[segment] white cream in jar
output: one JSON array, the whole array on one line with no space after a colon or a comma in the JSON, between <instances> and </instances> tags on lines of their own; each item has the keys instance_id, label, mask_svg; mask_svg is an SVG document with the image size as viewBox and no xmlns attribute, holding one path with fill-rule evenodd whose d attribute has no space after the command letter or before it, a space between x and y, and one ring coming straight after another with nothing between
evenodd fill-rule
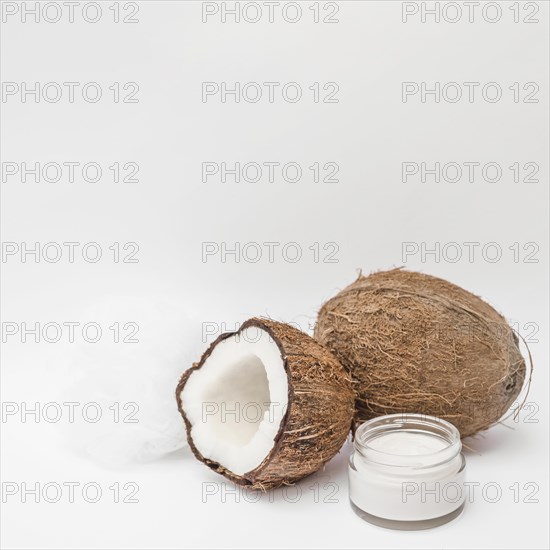
<instances>
[{"instance_id":1,"label":"white cream in jar","mask_svg":"<svg viewBox=\"0 0 550 550\"><path fill-rule=\"evenodd\" d=\"M425 529L445 523L458 516L464 507L465 495L464 484L465 460L461 452L462 446L458 430L450 423L434 417L416 414L395 414L376 418L362 424L355 433L354 450L350 458L349 477L350 500L353 508L358 515L371 523L395 529Z\"/></svg>"}]
</instances>

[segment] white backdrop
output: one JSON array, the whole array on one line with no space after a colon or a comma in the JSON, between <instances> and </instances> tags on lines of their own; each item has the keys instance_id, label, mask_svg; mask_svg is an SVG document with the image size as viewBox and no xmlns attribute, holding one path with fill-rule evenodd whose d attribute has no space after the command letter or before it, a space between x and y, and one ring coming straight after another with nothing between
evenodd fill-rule
<instances>
[{"instance_id":1,"label":"white backdrop","mask_svg":"<svg viewBox=\"0 0 550 550\"><path fill-rule=\"evenodd\" d=\"M2 127L2 546L6 548L366 548L543 548L548 546L548 77L549 7L547 2L420 2L376 1L308 2L84 2L71 7L59 2L2 2ZM518 418L466 442L469 478L480 486L460 519L435 530L412 533L387 531L362 522L348 507L346 474L347 447L319 473L291 489L264 495L255 503L196 461L185 447L173 396L177 376L197 358L208 341L252 315L268 315L311 331L319 306L358 274L399 265L443 277L483 297L505 315L528 342L536 365L531 392ZM77 403L72 421L66 402ZM240 163L240 181L230 172Z\"/></svg>"}]
</instances>

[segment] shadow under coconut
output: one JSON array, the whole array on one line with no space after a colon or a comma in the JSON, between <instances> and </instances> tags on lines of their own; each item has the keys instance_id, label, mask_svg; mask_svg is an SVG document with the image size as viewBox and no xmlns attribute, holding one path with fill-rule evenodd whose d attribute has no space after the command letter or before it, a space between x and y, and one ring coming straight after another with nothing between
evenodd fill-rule
<instances>
[{"instance_id":1,"label":"shadow under coconut","mask_svg":"<svg viewBox=\"0 0 550 550\"><path fill-rule=\"evenodd\" d=\"M352 447L349 437L339 452L319 470L290 485L285 485L263 492L258 490L254 491L244 486L233 485L245 495L243 501L263 503L267 505L275 503L297 504L302 502L308 507L312 504L329 504L348 503L348 481L347 474L348 462ZM222 482L232 483L225 479L215 477Z\"/></svg>"},{"instance_id":2,"label":"shadow under coconut","mask_svg":"<svg viewBox=\"0 0 550 550\"><path fill-rule=\"evenodd\" d=\"M487 455L496 452L501 453L513 450L528 444L528 437L525 430L519 429L522 424L516 424L510 419L503 423L497 424L488 429L471 436L462 439L463 449L464 456Z\"/></svg>"}]
</instances>

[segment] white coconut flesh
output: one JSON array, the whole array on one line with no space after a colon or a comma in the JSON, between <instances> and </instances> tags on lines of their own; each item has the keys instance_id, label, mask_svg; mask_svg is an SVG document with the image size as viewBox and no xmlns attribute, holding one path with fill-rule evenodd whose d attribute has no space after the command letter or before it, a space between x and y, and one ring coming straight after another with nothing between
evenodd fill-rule
<instances>
[{"instance_id":1,"label":"white coconut flesh","mask_svg":"<svg viewBox=\"0 0 550 550\"><path fill-rule=\"evenodd\" d=\"M253 325L223 340L215 346L200 368L191 374L180 395L183 410L191 426L191 438L198 451L206 458L218 463L236 475L240 476L257 468L272 450L288 405L288 382L281 351L267 331Z\"/></svg>"}]
</instances>

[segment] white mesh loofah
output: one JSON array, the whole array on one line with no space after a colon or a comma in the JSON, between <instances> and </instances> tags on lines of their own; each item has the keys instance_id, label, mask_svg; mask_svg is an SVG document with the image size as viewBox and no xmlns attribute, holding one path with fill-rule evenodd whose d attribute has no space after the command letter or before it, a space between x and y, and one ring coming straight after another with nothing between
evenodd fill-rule
<instances>
[{"instance_id":1,"label":"white mesh loofah","mask_svg":"<svg viewBox=\"0 0 550 550\"><path fill-rule=\"evenodd\" d=\"M78 412L66 431L72 445L106 466L120 466L135 462L144 462L154 460L185 445L185 429L175 401L175 389L182 372L198 359L205 345L201 337L201 321L186 308L155 297L126 297L107 298L84 313L82 318L99 324L103 330L100 342L77 344L68 357L67 372L69 383L62 393L62 401L78 403ZM99 421L93 422L99 410L101 414ZM123 343L123 339L140 341ZM114 342L117 330L119 342ZM132 334L138 326L138 333Z\"/></svg>"}]
</instances>

